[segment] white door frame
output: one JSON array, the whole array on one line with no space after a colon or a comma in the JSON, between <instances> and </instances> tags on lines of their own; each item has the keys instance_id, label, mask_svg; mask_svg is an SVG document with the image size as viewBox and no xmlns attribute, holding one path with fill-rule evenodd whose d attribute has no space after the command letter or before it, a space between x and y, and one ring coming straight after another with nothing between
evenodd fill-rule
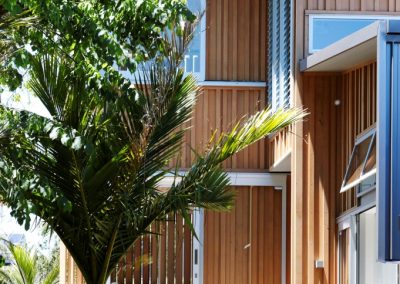
<instances>
[{"instance_id":1,"label":"white door frame","mask_svg":"<svg viewBox=\"0 0 400 284\"><path fill-rule=\"evenodd\" d=\"M282 191L282 225L281 268L281 283L286 284L286 245L287 205L287 173L257 173L235 172L228 172L231 186L251 186L274 187L274 189ZM193 272L192 276L193 284L203 284L203 272L204 267L203 263L204 259L204 209L194 210L193 219L193 223L198 239L193 238L193 257L192 262Z\"/></svg>"}]
</instances>

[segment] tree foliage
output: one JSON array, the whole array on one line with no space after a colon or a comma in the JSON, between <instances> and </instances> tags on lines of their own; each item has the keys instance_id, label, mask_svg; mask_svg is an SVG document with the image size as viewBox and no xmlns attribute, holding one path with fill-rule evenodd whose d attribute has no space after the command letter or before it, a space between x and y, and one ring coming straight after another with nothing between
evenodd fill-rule
<instances>
[{"instance_id":1,"label":"tree foliage","mask_svg":"<svg viewBox=\"0 0 400 284\"><path fill-rule=\"evenodd\" d=\"M222 210L232 207L233 195L227 188L229 179L220 166L222 162L247 146L301 119L305 115L301 109L280 110L274 113L267 108L240 122L229 132L213 138L203 153L199 153L187 173L175 181L169 190L161 190L157 184L168 175L177 176L178 165L170 166L180 154L189 121L199 92L195 78L190 75L186 76L179 66L192 36L194 18L182 2L171 0L125 1L63 0L49 1L27 0L23 1L7 1L8 14L31 13L39 23L29 29L23 28L10 37L17 46L28 43L35 52L29 53L25 47L20 49L25 56L22 64L30 74L28 88L42 103L50 114L49 118L25 111L0 106L0 199L12 207L12 215L29 228L31 212L41 218L55 231L66 246L89 284L103 284L118 261L137 239L148 232L149 225L156 220L163 220L168 213L179 212L190 224L189 211L194 207ZM127 65L132 72L143 59L147 70L131 84L121 79L112 66L113 62ZM17 57L13 56L10 60L14 65Z\"/></svg>"},{"instance_id":2,"label":"tree foliage","mask_svg":"<svg viewBox=\"0 0 400 284\"><path fill-rule=\"evenodd\" d=\"M121 84L123 79L116 70L122 66L127 68L132 72L136 71L137 64L151 58L162 49L162 31L182 21L194 22L197 17L185 6L185 1L171 0L114 0L110 1L84 0L71 1L67 0L0 0L0 18L2 13L21 18L21 15L29 19L30 25L21 25L8 34L8 38L17 49L0 69L0 83L5 83L14 88L21 82L21 77L17 76L16 67L30 68L30 54L44 55L50 52L61 52L72 60L76 69L84 69L91 86L101 90L106 93L113 83Z\"/></svg>"}]
</instances>

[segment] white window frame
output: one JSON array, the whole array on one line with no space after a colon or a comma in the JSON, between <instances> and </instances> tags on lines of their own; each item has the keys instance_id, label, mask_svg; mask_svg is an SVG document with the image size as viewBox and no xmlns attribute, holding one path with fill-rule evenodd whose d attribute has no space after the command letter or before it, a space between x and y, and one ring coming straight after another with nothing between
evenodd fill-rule
<instances>
[{"instance_id":1,"label":"white window frame","mask_svg":"<svg viewBox=\"0 0 400 284\"><path fill-rule=\"evenodd\" d=\"M348 267L349 273L349 284L358 284L358 265L357 261L358 255L357 256L358 250L357 251L358 242L358 238L357 234L358 228L357 219L360 214L376 206L376 200L370 202L352 209L344 214L337 218L338 232L338 240L340 239L339 237L342 231L349 229L350 231L350 235L349 244L350 242ZM337 268L337 283L340 284L340 268L340 257L341 244L338 244L337 249Z\"/></svg>"},{"instance_id":2,"label":"white window frame","mask_svg":"<svg viewBox=\"0 0 400 284\"><path fill-rule=\"evenodd\" d=\"M399 20L400 16L391 16L379 14L360 15L358 14L347 14L326 13L322 14L309 14L308 17L308 54L312 54L322 49L317 49L313 48L314 34L313 35L314 21L316 19L331 19L336 20L343 19L376 20L376 21L381 20Z\"/></svg>"}]
</instances>

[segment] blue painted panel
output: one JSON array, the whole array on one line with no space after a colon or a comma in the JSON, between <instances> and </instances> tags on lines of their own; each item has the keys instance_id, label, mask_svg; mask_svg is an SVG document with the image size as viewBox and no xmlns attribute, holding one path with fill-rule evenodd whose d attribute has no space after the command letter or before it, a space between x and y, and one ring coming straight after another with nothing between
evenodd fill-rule
<instances>
[{"instance_id":1,"label":"blue painted panel","mask_svg":"<svg viewBox=\"0 0 400 284\"><path fill-rule=\"evenodd\" d=\"M377 158L378 162L377 173L378 181L377 185L378 199L377 205L378 215L378 260L385 262L400 262L400 147L400 88L399 84L400 80L400 34L386 34L387 28L382 24L378 38L378 95L377 99L378 103L378 112L377 119L378 127L377 131L378 135L378 147Z\"/></svg>"}]
</instances>

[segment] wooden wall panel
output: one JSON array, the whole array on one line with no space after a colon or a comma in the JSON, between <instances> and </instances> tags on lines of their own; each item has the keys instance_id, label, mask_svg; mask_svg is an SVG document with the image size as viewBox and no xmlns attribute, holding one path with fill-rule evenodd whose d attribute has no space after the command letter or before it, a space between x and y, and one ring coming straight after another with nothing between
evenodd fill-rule
<instances>
[{"instance_id":1,"label":"wooden wall panel","mask_svg":"<svg viewBox=\"0 0 400 284\"><path fill-rule=\"evenodd\" d=\"M267 154L268 160L268 168L270 168L280 161L289 154L291 153L292 149L293 138L292 125L273 135L269 138L267 143L268 155Z\"/></svg>"},{"instance_id":2,"label":"wooden wall panel","mask_svg":"<svg viewBox=\"0 0 400 284\"><path fill-rule=\"evenodd\" d=\"M181 168L189 168L195 156L193 152L193 147L198 153L202 153L207 148L209 140L215 132L217 137L222 131L227 132L240 120L264 108L266 104L265 99L265 88L212 87L208 87L201 90L195 108L194 117L191 122L191 129L186 135L185 140L185 148L182 153L180 161ZM231 158L224 162L224 167L229 170L233 169L236 170L257 171L266 169L266 141L260 141L238 153Z\"/></svg>"},{"instance_id":3,"label":"wooden wall panel","mask_svg":"<svg viewBox=\"0 0 400 284\"><path fill-rule=\"evenodd\" d=\"M303 124L304 140L302 144L303 157L302 178L303 193L302 238L303 242L302 255L304 268L302 278L304 283L336 283L336 250L337 244L336 217L357 205L357 200L353 190L343 194L339 193L342 181L354 144L356 136L373 124L376 119L376 63L370 63L340 74L307 74L303 76L303 92L307 94L304 98L304 107L308 109L310 114ZM316 269L312 263L317 259L322 259L326 265L323 269Z\"/></svg>"},{"instance_id":4,"label":"wooden wall panel","mask_svg":"<svg viewBox=\"0 0 400 284\"><path fill-rule=\"evenodd\" d=\"M302 201L303 205L302 218L302 262L304 268L302 272L302 283L336 283L336 232L336 180L336 138L336 107L334 103L342 82L341 76L336 74L330 75L307 74L303 79L303 91L308 95L304 97L304 106L310 113L303 124L304 141L302 142L303 158ZM318 259L324 261L324 269L316 269L314 263ZM297 167L294 171L299 171Z\"/></svg>"},{"instance_id":5,"label":"wooden wall panel","mask_svg":"<svg viewBox=\"0 0 400 284\"><path fill-rule=\"evenodd\" d=\"M267 1L259 0L207 0L207 18L206 63L206 80L253 81L266 81L267 27Z\"/></svg>"},{"instance_id":6,"label":"wooden wall panel","mask_svg":"<svg viewBox=\"0 0 400 284\"><path fill-rule=\"evenodd\" d=\"M237 196L235 207L231 212L221 213L207 211L205 215L204 265L204 284L210 284L217 283L221 284L266 283L281 283L281 240L282 196L281 192L267 187L234 187Z\"/></svg>"},{"instance_id":7,"label":"wooden wall panel","mask_svg":"<svg viewBox=\"0 0 400 284\"><path fill-rule=\"evenodd\" d=\"M341 103L337 108L338 114L337 113L338 122L337 135L340 142L337 145L338 160L337 158L337 185L339 190L351 153L353 149L356 136L368 128L376 122L376 63L371 63L343 73L342 78L343 82L341 92L338 93L338 98ZM341 194L338 193L337 216L357 205L355 190L351 190Z\"/></svg>"},{"instance_id":8,"label":"wooden wall panel","mask_svg":"<svg viewBox=\"0 0 400 284\"><path fill-rule=\"evenodd\" d=\"M339 268L338 266L339 272L339 283L344 284L350 284L350 273L349 269L350 257L350 229L347 229L341 232L340 231L340 236L339 236L341 244L340 251L339 250L340 257Z\"/></svg>"}]
</instances>

